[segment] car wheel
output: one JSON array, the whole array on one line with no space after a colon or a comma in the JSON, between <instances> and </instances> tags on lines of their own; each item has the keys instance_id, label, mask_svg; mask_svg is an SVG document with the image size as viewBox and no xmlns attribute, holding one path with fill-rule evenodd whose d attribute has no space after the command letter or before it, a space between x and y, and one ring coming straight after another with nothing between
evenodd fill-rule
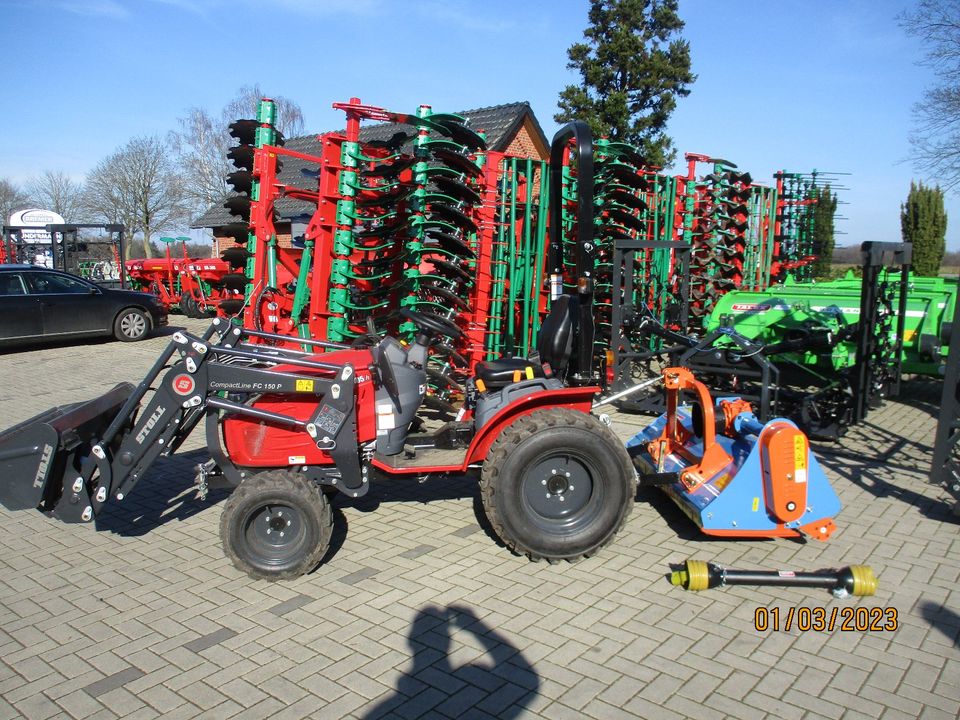
<instances>
[{"instance_id":1,"label":"car wheel","mask_svg":"<svg viewBox=\"0 0 960 720\"><path fill-rule=\"evenodd\" d=\"M116 339L125 342L129 342L138 341L146 337L151 330L152 324L150 317L143 311L137 308L129 308L122 311L117 317L114 324L114 335Z\"/></svg>"}]
</instances>

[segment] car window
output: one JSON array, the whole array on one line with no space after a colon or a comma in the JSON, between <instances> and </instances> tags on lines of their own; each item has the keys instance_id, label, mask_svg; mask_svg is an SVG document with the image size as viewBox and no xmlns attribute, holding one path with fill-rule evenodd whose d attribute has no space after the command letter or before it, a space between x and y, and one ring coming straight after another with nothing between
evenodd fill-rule
<instances>
[{"instance_id":1,"label":"car window","mask_svg":"<svg viewBox=\"0 0 960 720\"><path fill-rule=\"evenodd\" d=\"M23 295L27 294L25 286L22 277L19 273L2 273L0 276L0 296Z\"/></svg>"},{"instance_id":2,"label":"car window","mask_svg":"<svg viewBox=\"0 0 960 720\"><path fill-rule=\"evenodd\" d=\"M88 293L91 286L78 279L55 273L37 272L30 274L30 281L35 292L42 294L81 294Z\"/></svg>"}]
</instances>

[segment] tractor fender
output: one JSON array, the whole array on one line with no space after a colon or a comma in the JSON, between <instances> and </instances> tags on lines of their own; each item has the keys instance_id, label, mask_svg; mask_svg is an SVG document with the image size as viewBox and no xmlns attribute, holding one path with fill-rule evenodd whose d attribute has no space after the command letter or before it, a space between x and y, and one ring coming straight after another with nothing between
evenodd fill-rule
<instances>
[{"instance_id":1,"label":"tractor fender","mask_svg":"<svg viewBox=\"0 0 960 720\"><path fill-rule=\"evenodd\" d=\"M571 387L543 391L525 395L503 407L481 427L474 437L466 454L465 467L483 461L486 457L492 444L504 429L521 417L543 408L565 407L586 413L590 412L594 395L600 392L600 388L595 386Z\"/></svg>"}]
</instances>

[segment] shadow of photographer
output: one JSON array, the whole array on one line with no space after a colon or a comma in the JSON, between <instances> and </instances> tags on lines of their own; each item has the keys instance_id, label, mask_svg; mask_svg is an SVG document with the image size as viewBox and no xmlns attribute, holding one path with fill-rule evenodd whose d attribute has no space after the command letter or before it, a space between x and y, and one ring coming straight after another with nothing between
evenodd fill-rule
<instances>
[{"instance_id":1,"label":"shadow of photographer","mask_svg":"<svg viewBox=\"0 0 960 720\"><path fill-rule=\"evenodd\" d=\"M470 608L458 604L447 607L425 606L418 611L408 634L408 643L412 652L412 666L398 681L396 690L382 699L363 716L365 720L396 717L417 717L434 709L446 715L455 717L475 707L491 716L506 720L518 717L537 694L540 683L539 676L520 651L501 634L486 625ZM455 667L451 660L452 635L457 632L469 633L479 642L484 654L480 660Z\"/></svg>"}]
</instances>

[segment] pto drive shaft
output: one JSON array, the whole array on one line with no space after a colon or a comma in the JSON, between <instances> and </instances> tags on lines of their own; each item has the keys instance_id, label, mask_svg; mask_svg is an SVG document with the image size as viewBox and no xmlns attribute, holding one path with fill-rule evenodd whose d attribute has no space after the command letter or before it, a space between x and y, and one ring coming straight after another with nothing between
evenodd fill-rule
<instances>
[{"instance_id":1,"label":"pto drive shaft","mask_svg":"<svg viewBox=\"0 0 960 720\"><path fill-rule=\"evenodd\" d=\"M670 583L688 590L697 591L729 585L796 586L826 588L837 597L875 595L878 580L869 566L855 565L837 569L826 569L813 572L773 571L750 571L727 569L715 564L696 560L687 560L682 569L671 572Z\"/></svg>"}]
</instances>

